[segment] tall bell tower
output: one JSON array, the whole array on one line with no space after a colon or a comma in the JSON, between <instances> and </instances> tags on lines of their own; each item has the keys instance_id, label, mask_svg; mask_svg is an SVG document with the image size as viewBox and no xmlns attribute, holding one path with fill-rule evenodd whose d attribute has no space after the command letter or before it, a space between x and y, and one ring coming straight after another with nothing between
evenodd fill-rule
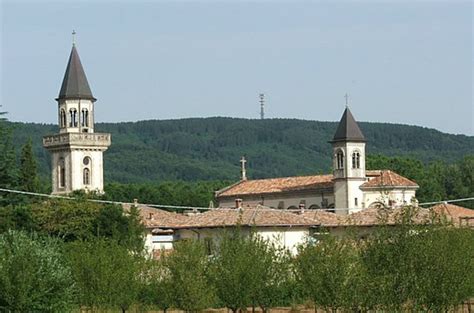
<instances>
[{"instance_id":1,"label":"tall bell tower","mask_svg":"<svg viewBox=\"0 0 474 313\"><path fill-rule=\"evenodd\" d=\"M96 100L93 96L78 54L74 39L73 44L58 98L58 117L59 133L43 137L43 146L51 152L52 194L66 194L75 190L94 191L103 194L103 153L111 144L111 134L94 132L94 105Z\"/></svg>"},{"instance_id":2,"label":"tall bell tower","mask_svg":"<svg viewBox=\"0 0 474 313\"><path fill-rule=\"evenodd\" d=\"M362 209L363 194L359 187L366 181L365 150L366 140L352 114L347 105L334 136L331 142L333 150L333 168L334 182L335 208L349 209L349 213Z\"/></svg>"}]
</instances>

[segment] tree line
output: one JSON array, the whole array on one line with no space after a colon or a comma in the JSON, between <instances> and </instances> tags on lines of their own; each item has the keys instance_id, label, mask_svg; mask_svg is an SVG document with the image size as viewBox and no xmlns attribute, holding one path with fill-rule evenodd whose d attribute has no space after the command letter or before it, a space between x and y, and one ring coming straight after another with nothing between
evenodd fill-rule
<instances>
[{"instance_id":1,"label":"tree line","mask_svg":"<svg viewBox=\"0 0 474 313\"><path fill-rule=\"evenodd\" d=\"M104 155L105 181L121 183L152 183L170 181L239 180L239 159L244 154L248 160L248 174L250 178L278 177L327 173L331 171L331 161L332 149L328 141L332 139L337 126L337 122L326 122L285 119L254 120L216 117L217 118L198 118L175 120L157 120L121 123L100 123L95 125L95 131L112 133L112 145ZM383 154L387 156L405 156L420 160L426 164L436 160L451 163L473 154L474 138L470 136L445 134L435 130L421 127L380 123L368 123L361 122L360 126L366 137L368 154ZM33 151L38 161L39 176L43 178L50 179L50 161L49 154L42 146L42 136L58 133L57 126L31 123L8 123L13 128L14 142L17 149L31 138L33 142Z\"/></svg>"},{"instance_id":2,"label":"tree line","mask_svg":"<svg viewBox=\"0 0 474 313\"><path fill-rule=\"evenodd\" d=\"M314 153L324 153L329 161L331 149L328 143L322 141L316 150L303 153L295 146L303 143L302 138L320 140L320 132L329 135L335 123L328 123L304 121L300 125L291 120L269 120L260 125L254 121L237 119L216 118L212 119L191 119L171 121L148 121L132 123L104 124L104 130L114 133L117 149L108 152L126 157L131 153L141 153L138 160L120 160L120 164L108 165L105 170L106 182L104 199L127 202L137 199L142 203L150 203L206 207L215 204L214 192L238 180L239 169L236 164L229 166L238 153L234 149L243 149L244 155L249 143L258 144L259 150L253 151L265 159L254 159L253 167L264 169L271 167L268 172L262 172L256 176L272 177L280 175L315 174L309 168L299 169L293 164L317 164L313 158ZM420 202L425 202L474 197L474 157L471 137L448 135L431 130L400 125L362 124L367 136L376 138L368 145L369 150L389 152L396 150L398 156L387 156L383 154L367 154L367 169L390 169L420 184L417 197ZM48 153L40 145L42 132L54 131L54 127L31 124L8 123L3 113L0 117L0 187L34 192L51 193L50 169L44 177L38 172ZM184 141L172 152L189 159L178 161L180 157L161 155L163 148L154 147L165 136L171 136L174 143ZM0 193L0 204L20 203L28 198ZM126 183L119 183L123 179L113 178L122 166L126 166L126 172L135 178L125 179ZM428 154L419 158L403 155L410 149L417 152L421 146ZM196 162L204 162L212 171L200 167L206 176L194 175ZM166 171L186 171L189 177L167 175ZM242 137L251 139L239 141L233 134L238 132L252 132ZM210 144L208 157L201 155L201 148ZM153 162L169 162L177 163L153 167ZM266 147L276 141L275 151L266 151ZM152 172L163 176L152 179L145 178ZM463 206L473 208L473 201L459 203ZM18 154L15 147L20 142L25 142ZM149 149L153 150L154 156L144 156ZM194 138L198 144L188 144L189 138ZM458 151L459 155L447 158L453 151ZM287 154L282 150L295 152L299 154ZM131 143L135 141L144 145L135 146ZM396 135L393 139L389 134L393 130ZM229 146L229 141L235 143L232 150ZM388 134L382 131L384 127L389 128ZM386 147L384 140L394 146ZM310 137L307 132L318 132ZM140 167L145 160L146 168ZM242 129L242 123L249 127ZM436 156L430 151L436 149ZM412 132L420 132L415 137ZM163 173L161 167L167 167ZM403 139L408 140L402 144Z\"/></svg>"},{"instance_id":3,"label":"tree line","mask_svg":"<svg viewBox=\"0 0 474 313\"><path fill-rule=\"evenodd\" d=\"M442 222L430 225L414 225L410 218L414 208L407 208L399 226L381 226L362 238L355 233L348 232L346 236L334 236L319 228L305 243L299 246L297 255L293 255L271 240L265 240L255 232L237 228L225 231L212 241L184 240L177 242L172 253L163 251L158 259L150 259L145 252L134 249L112 238L92 237L65 241L55 236L42 236L37 233L11 229L0 234L0 310L15 312L37 311L46 312L65 312L80 309L84 312L106 310L137 311L179 309L193 313L208 308L227 308L234 312L258 308L265 312L276 306L292 307L295 311L301 308L319 308L331 312L401 311L442 312L456 307L474 295L474 231L468 228L455 228Z\"/></svg>"}]
</instances>

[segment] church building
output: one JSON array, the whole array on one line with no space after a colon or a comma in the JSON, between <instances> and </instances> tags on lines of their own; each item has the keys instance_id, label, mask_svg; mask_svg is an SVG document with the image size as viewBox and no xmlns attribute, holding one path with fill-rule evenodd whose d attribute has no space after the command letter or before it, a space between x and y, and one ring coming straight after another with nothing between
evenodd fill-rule
<instances>
[{"instance_id":1,"label":"church building","mask_svg":"<svg viewBox=\"0 0 474 313\"><path fill-rule=\"evenodd\" d=\"M333 174L324 175L302 176L292 177L248 180L245 167L245 159L241 159L242 167L241 181L216 192L216 198L220 207L235 207L235 201L243 202L243 206L254 206L259 204L274 208L294 210L303 208L312 209L326 209L341 214L353 213L369 207L386 206L392 207L411 203L414 199L418 184L390 170L366 170L365 157L366 140L350 110L346 108L340 121L334 136L330 142L332 146Z\"/></svg>"},{"instance_id":2,"label":"church building","mask_svg":"<svg viewBox=\"0 0 474 313\"><path fill-rule=\"evenodd\" d=\"M94 133L94 105L97 100L93 96L80 60L75 43L73 45L57 101L58 105L58 117L59 133L43 137L43 145L51 154L52 194L66 194L76 190L90 191L103 193L103 153L111 145L111 136L107 133Z\"/></svg>"}]
</instances>

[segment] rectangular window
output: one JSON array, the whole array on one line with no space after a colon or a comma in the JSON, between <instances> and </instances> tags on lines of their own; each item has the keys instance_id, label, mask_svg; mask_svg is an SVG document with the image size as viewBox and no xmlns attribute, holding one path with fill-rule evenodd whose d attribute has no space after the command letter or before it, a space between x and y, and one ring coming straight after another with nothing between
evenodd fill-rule
<instances>
[{"instance_id":1,"label":"rectangular window","mask_svg":"<svg viewBox=\"0 0 474 313\"><path fill-rule=\"evenodd\" d=\"M354 198L354 201L355 207L358 207L358 198Z\"/></svg>"}]
</instances>

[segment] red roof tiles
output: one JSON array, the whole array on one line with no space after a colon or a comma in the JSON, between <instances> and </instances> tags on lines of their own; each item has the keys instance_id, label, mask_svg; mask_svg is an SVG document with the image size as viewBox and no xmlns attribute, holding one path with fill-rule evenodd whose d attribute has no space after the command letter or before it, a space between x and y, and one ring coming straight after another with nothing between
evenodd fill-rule
<instances>
[{"instance_id":1,"label":"red roof tiles","mask_svg":"<svg viewBox=\"0 0 474 313\"><path fill-rule=\"evenodd\" d=\"M409 187L418 188L418 186L415 182L408 179L390 170L382 170L378 172L378 176L376 171L370 171L367 174L368 177L375 177L370 179L369 181L361 185L360 188L366 188L389 187Z\"/></svg>"},{"instance_id":2,"label":"red roof tiles","mask_svg":"<svg viewBox=\"0 0 474 313\"><path fill-rule=\"evenodd\" d=\"M453 223L453 224L470 226L474 226L474 210L451 204L439 204L432 207L429 209L438 214L441 214L447 217L447 219Z\"/></svg>"},{"instance_id":3,"label":"red roof tiles","mask_svg":"<svg viewBox=\"0 0 474 313\"><path fill-rule=\"evenodd\" d=\"M313 176L302 176L278 178L251 180L245 180L227 188L217 192L218 197L247 195L256 194L275 193L297 191L320 188L329 188L333 187L333 175L317 175Z\"/></svg>"}]
</instances>

